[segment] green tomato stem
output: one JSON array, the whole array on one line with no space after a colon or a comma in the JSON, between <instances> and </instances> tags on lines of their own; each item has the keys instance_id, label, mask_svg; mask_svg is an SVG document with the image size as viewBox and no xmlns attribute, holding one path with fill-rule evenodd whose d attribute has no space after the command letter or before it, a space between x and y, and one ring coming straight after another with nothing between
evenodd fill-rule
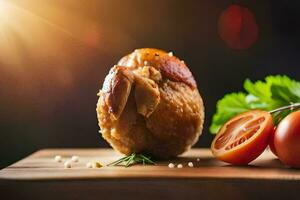
<instances>
[{"instance_id":1,"label":"green tomato stem","mask_svg":"<svg viewBox=\"0 0 300 200\"><path fill-rule=\"evenodd\" d=\"M272 114L283 111L290 109L288 110L295 110L300 108L300 103L293 103L293 104L286 106L281 107L271 111L268 112L271 114Z\"/></svg>"}]
</instances>

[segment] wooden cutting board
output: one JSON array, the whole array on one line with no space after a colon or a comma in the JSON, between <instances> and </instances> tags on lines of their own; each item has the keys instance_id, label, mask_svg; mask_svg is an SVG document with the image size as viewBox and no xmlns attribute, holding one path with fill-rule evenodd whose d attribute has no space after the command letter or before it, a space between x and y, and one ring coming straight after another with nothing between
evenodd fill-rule
<instances>
[{"instance_id":1,"label":"wooden cutting board","mask_svg":"<svg viewBox=\"0 0 300 200\"><path fill-rule=\"evenodd\" d=\"M78 199L82 198L86 199L115 198L133 199L137 198L148 199L168 197L175 199L186 198L198 196L202 198L216 199L223 198L251 198L264 197L281 198L288 194L290 198L299 194L300 188L300 170L292 169L284 166L273 156L271 152L266 151L257 159L248 166L232 166L214 159L211 153L208 149L193 149L178 158L173 160L157 162L155 166L147 165L138 165L127 168L121 167L104 167L97 169L90 169L86 168L86 163L92 161L98 161L105 165L121 157L122 156L110 149L48 149L41 150L18 162L0 171L0 193L9 198L14 198L31 199L35 198L52 199L62 197L66 199ZM70 160L71 156L75 155L79 156L79 163L72 163L72 168L68 169L64 169L63 162L59 163L54 161L54 155L62 155L63 161ZM182 163L184 168L168 168L169 161L176 164ZM193 162L194 168L188 167L187 162ZM200 161L196 160L200 157Z\"/></svg>"}]
</instances>

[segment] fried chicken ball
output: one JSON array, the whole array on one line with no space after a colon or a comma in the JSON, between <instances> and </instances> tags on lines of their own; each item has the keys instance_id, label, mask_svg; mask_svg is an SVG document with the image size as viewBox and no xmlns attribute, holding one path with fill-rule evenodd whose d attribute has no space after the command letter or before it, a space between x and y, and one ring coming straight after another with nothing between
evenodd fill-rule
<instances>
[{"instance_id":1,"label":"fried chicken ball","mask_svg":"<svg viewBox=\"0 0 300 200\"><path fill-rule=\"evenodd\" d=\"M143 49L138 49L123 58L112 68L106 77L102 88L98 94L99 98L96 110L99 124L103 138L116 150L124 154L128 155L132 153L144 153L149 154L158 158L167 158L179 155L189 149L198 139L202 132L204 119L204 108L202 99L198 91L196 83L193 76L186 65L171 53L156 49L145 48Z\"/></svg>"}]
</instances>

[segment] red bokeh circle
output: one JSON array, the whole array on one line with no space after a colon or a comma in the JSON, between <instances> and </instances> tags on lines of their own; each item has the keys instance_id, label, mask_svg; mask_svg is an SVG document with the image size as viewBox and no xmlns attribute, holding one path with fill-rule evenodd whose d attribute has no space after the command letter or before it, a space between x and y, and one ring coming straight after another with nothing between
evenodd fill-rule
<instances>
[{"instance_id":1,"label":"red bokeh circle","mask_svg":"<svg viewBox=\"0 0 300 200\"><path fill-rule=\"evenodd\" d=\"M247 49L253 45L257 39L258 35L258 28L254 14L247 8L239 5L233 4L223 11L219 19L218 26L218 31L220 36L229 47L233 49L238 50Z\"/></svg>"}]
</instances>

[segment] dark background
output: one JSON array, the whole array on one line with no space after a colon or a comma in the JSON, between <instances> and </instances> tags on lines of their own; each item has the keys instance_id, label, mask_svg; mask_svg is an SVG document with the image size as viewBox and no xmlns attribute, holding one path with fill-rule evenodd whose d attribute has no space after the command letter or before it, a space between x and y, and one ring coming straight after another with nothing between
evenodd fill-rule
<instances>
[{"instance_id":1,"label":"dark background","mask_svg":"<svg viewBox=\"0 0 300 200\"><path fill-rule=\"evenodd\" d=\"M91 0L87 1L55 0L36 1L32 0L16 1L9 1L9 23L1 24L4 13L0 13L0 34L0 49L0 169L38 149L53 147L109 147L99 135L95 111L97 98L96 94L102 85L103 80L109 69L123 56L136 48L147 47L154 47L171 51L187 63L195 77L205 102L206 112L205 130L196 146L208 147L213 137L208 131L212 115L215 111L215 102L226 93L241 90L244 79L249 78L253 80L261 79L270 74L286 74L300 81L300 35L300 20L299 3L295 1L263 0L259 1L195 0L176 1L172 0ZM230 50L217 34L217 24L220 13L232 3L238 3L249 8L255 14L259 30L259 38L251 48L241 51Z\"/></svg>"}]
</instances>

